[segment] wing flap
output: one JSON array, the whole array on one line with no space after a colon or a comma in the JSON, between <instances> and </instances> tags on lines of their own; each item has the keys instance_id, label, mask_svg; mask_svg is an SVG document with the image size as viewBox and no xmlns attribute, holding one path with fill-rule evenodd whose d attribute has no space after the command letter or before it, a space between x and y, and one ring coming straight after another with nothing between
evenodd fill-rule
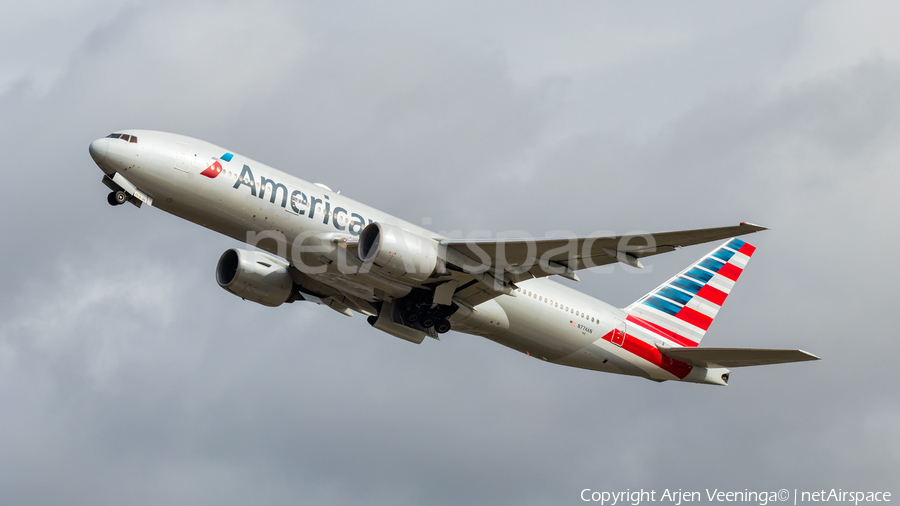
<instances>
[{"instance_id":1,"label":"wing flap","mask_svg":"<svg viewBox=\"0 0 900 506\"><path fill-rule=\"evenodd\" d=\"M719 367L732 368L819 360L819 357L802 350L777 349L737 348L712 348L660 347L660 352L667 357L683 362L702 367Z\"/></svg>"}]
</instances>

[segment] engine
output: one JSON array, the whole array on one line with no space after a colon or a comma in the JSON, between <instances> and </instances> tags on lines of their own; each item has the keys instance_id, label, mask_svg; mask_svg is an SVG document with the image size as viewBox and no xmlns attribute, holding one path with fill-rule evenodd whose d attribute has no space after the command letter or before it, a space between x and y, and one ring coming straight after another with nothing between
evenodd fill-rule
<instances>
[{"instance_id":1,"label":"engine","mask_svg":"<svg viewBox=\"0 0 900 506\"><path fill-rule=\"evenodd\" d=\"M223 253L218 262L216 269L216 279L220 287L242 298L267 306L276 307L286 302L292 302L294 298L294 283L286 262L276 257L261 252L238 249L230 249Z\"/></svg>"},{"instance_id":2,"label":"engine","mask_svg":"<svg viewBox=\"0 0 900 506\"><path fill-rule=\"evenodd\" d=\"M368 225L362 232L359 239L358 256L364 262L371 262L383 272L391 276L408 279L417 282L423 282L436 273L442 274L445 266L439 257L439 247L436 241L402 229L392 225L375 222Z\"/></svg>"}]
</instances>

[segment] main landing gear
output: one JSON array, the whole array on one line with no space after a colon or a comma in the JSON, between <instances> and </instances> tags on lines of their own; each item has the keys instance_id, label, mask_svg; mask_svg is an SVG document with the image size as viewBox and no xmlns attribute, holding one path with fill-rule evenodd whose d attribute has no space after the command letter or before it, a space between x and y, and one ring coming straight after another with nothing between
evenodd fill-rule
<instances>
[{"instance_id":1,"label":"main landing gear","mask_svg":"<svg viewBox=\"0 0 900 506\"><path fill-rule=\"evenodd\" d=\"M432 328L439 334L443 334L451 330L451 324L447 318L459 308L455 305L449 306L433 306L429 304L424 304L419 305L414 301L404 298L395 302L400 305L394 307L392 321L408 327L422 331ZM366 319L370 325L375 326L379 316L372 315Z\"/></svg>"},{"instance_id":2,"label":"main landing gear","mask_svg":"<svg viewBox=\"0 0 900 506\"><path fill-rule=\"evenodd\" d=\"M118 191L114 191L109 193L107 199L108 203L113 206L117 206L123 204L128 201L128 194L124 191L120 190Z\"/></svg>"},{"instance_id":3,"label":"main landing gear","mask_svg":"<svg viewBox=\"0 0 900 506\"><path fill-rule=\"evenodd\" d=\"M437 333L442 334L447 332L451 329L451 325L448 319L458 308L455 304L448 306L433 304L430 294L422 293L416 293L415 290L412 294L397 301L400 305L401 311L401 317L405 322L416 323L427 329L433 327Z\"/></svg>"}]
</instances>

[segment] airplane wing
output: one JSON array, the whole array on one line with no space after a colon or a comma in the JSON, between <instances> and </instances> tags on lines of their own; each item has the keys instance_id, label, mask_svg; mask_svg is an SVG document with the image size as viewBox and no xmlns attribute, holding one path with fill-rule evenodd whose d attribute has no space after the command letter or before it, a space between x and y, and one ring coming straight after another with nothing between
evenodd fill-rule
<instances>
[{"instance_id":1,"label":"airplane wing","mask_svg":"<svg viewBox=\"0 0 900 506\"><path fill-rule=\"evenodd\" d=\"M818 357L802 350L776 349L730 348L660 347L660 352L664 355L678 361L704 367L720 367L731 368L819 360Z\"/></svg>"},{"instance_id":2,"label":"airplane wing","mask_svg":"<svg viewBox=\"0 0 900 506\"><path fill-rule=\"evenodd\" d=\"M439 241L446 250L447 266L465 276L456 276L460 284L455 297L474 306L503 293L511 293L514 282L557 274L577 281L577 270L620 262L636 267L641 267L640 258L673 251L677 248L731 238L763 230L765 227L747 223L741 223L736 226L656 233L615 236L520 240L516 239L446 239Z\"/></svg>"}]
</instances>

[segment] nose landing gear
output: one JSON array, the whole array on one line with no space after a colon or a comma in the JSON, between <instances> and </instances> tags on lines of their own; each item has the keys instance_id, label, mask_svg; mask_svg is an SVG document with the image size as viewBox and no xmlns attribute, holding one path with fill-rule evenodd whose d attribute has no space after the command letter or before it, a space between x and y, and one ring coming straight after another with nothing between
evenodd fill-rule
<instances>
[{"instance_id":1,"label":"nose landing gear","mask_svg":"<svg viewBox=\"0 0 900 506\"><path fill-rule=\"evenodd\" d=\"M118 191L114 191L109 193L107 199L108 203L113 206L117 206L123 204L128 201L128 194L124 191L120 190Z\"/></svg>"}]
</instances>

